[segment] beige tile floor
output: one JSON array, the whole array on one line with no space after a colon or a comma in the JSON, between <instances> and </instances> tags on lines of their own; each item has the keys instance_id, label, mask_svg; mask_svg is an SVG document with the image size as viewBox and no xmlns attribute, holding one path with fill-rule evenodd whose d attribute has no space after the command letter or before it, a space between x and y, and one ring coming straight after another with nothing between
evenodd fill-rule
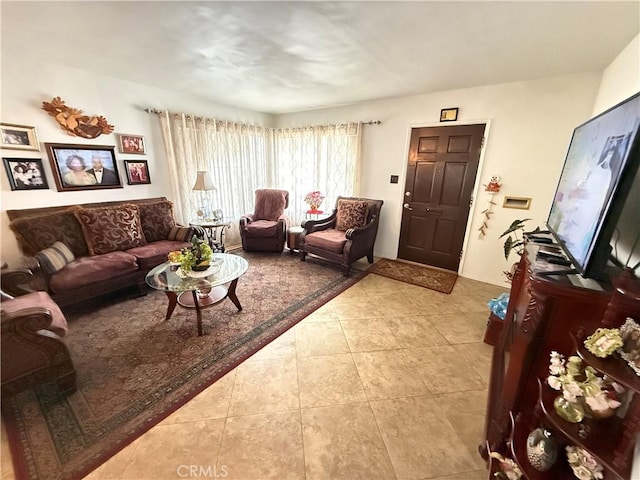
<instances>
[{"instance_id":1,"label":"beige tile floor","mask_svg":"<svg viewBox=\"0 0 640 480\"><path fill-rule=\"evenodd\" d=\"M90 479L177 479L182 478L273 479L425 479L472 480L488 478L485 466L476 449L482 438L491 348L482 342L488 313L486 302L506 289L460 277L450 296L372 274L344 292L260 351L86 477ZM13 478L4 428L2 438L2 479Z\"/></svg>"}]
</instances>

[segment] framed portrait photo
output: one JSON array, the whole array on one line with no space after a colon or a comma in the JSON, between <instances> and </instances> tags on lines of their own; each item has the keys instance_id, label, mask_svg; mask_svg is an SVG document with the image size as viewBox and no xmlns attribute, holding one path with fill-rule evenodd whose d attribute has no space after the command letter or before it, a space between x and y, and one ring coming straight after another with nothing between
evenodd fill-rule
<instances>
[{"instance_id":1,"label":"framed portrait photo","mask_svg":"<svg viewBox=\"0 0 640 480\"><path fill-rule=\"evenodd\" d=\"M4 149L9 149L28 150L39 151L40 149L36 133L35 127L1 123L0 126L0 147Z\"/></svg>"},{"instance_id":2,"label":"framed portrait photo","mask_svg":"<svg viewBox=\"0 0 640 480\"><path fill-rule=\"evenodd\" d=\"M148 169L148 162L145 160L125 160L124 163L127 177L127 181L129 185L147 184L151 183L150 177Z\"/></svg>"},{"instance_id":3,"label":"framed portrait photo","mask_svg":"<svg viewBox=\"0 0 640 480\"><path fill-rule=\"evenodd\" d=\"M113 146L87 145L61 144L45 143L46 148L54 178L58 191L75 191L116 188L122 188Z\"/></svg>"},{"instance_id":4,"label":"framed portrait photo","mask_svg":"<svg viewBox=\"0 0 640 480\"><path fill-rule=\"evenodd\" d=\"M120 153L129 154L139 154L144 155L146 152L144 137L140 135L122 134L118 134L119 145L119 149Z\"/></svg>"},{"instance_id":5,"label":"framed portrait photo","mask_svg":"<svg viewBox=\"0 0 640 480\"><path fill-rule=\"evenodd\" d=\"M620 329L620 334L622 338L623 344L619 351L622 358L626 360L630 367L634 370L636 374L640 376L640 325L631 318L627 318L625 322Z\"/></svg>"},{"instance_id":6,"label":"framed portrait photo","mask_svg":"<svg viewBox=\"0 0 640 480\"><path fill-rule=\"evenodd\" d=\"M43 169L43 161L39 158L3 158L4 167L8 177L10 186L12 191L19 190L48 189L49 187Z\"/></svg>"}]
</instances>

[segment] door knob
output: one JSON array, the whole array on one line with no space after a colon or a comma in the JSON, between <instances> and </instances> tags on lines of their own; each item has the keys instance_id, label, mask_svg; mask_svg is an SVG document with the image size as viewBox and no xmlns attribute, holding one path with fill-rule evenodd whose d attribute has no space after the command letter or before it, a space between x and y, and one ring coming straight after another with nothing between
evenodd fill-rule
<instances>
[{"instance_id":1,"label":"door knob","mask_svg":"<svg viewBox=\"0 0 640 480\"><path fill-rule=\"evenodd\" d=\"M405 196L407 197L411 196L411 192L407 191L406 193L405 191Z\"/></svg>"},{"instance_id":2,"label":"door knob","mask_svg":"<svg viewBox=\"0 0 640 480\"><path fill-rule=\"evenodd\" d=\"M414 209L412 208L411 208L409 203L406 203L402 206L406 209L410 210L410 211Z\"/></svg>"},{"instance_id":3,"label":"door knob","mask_svg":"<svg viewBox=\"0 0 640 480\"><path fill-rule=\"evenodd\" d=\"M431 211L430 208L426 208L426 212L430 212Z\"/></svg>"}]
</instances>

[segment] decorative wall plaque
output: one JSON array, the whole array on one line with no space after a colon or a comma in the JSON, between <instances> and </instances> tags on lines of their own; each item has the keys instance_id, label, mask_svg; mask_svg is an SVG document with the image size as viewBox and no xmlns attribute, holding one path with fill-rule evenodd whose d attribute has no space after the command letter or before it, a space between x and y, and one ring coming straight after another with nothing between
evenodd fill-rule
<instances>
[{"instance_id":1,"label":"decorative wall plaque","mask_svg":"<svg viewBox=\"0 0 640 480\"><path fill-rule=\"evenodd\" d=\"M109 134L113 132L114 126L109 124L103 116L92 116L84 115L82 110L76 109L65 105L65 102L59 97L54 97L51 102L42 102L42 109L46 111L55 118L60 125L62 129L72 136L76 136L91 139L95 138L102 134Z\"/></svg>"}]
</instances>

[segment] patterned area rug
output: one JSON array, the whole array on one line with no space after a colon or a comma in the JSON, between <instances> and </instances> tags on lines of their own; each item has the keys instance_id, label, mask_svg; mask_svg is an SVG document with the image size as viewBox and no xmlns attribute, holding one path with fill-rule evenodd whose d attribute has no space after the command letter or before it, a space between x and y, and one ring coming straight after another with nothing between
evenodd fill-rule
<instances>
[{"instance_id":1,"label":"patterned area rug","mask_svg":"<svg viewBox=\"0 0 640 480\"><path fill-rule=\"evenodd\" d=\"M450 294L458 276L456 272L425 266L385 259L381 259L370 267L366 272L373 273L404 282L427 288L443 293Z\"/></svg>"},{"instance_id":2,"label":"patterned area rug","mask_svg":"<svg viewBox=\"0 0 640 480\"><path fill-rule=\"evenodd\" d=\"M65 399L53 384L45 384L2 401L2 414L9 436L17 478L42 479L72 479L81 478L203 390L248 357L365 275L356 271L347 279L339 269L309 262L302 263L299 258L287 254L236 252L248 259L249 269L239 280L236 292L244 310L239 313L230 300L203 310L204 336L197 336L195 311L177 308L170 320L164 321L168 300L163 292L152 291L146 297L104 300L90 307L67 312L70 329L67 340L78 375L78 391Z\"/></svg>"}]
</instances>

